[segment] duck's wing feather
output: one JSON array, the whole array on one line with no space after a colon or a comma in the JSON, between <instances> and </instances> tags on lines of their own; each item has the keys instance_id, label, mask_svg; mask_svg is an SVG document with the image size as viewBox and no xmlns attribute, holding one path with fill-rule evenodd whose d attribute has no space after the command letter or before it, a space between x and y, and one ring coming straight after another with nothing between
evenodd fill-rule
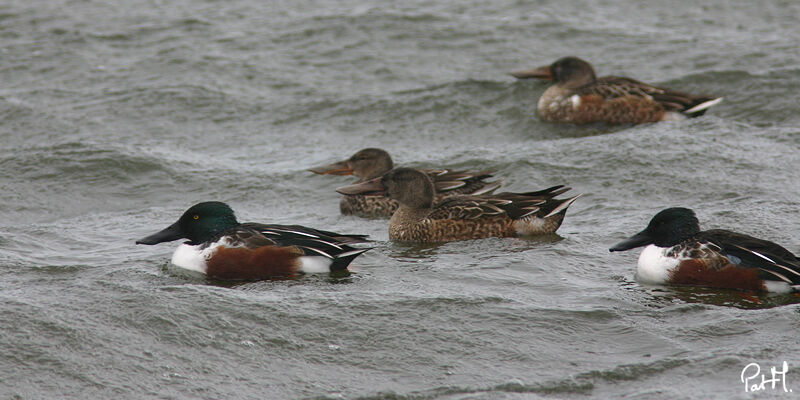
<instances>
[{"instance_id":1,"label":"duck's wing feather","mask_svg":"<svg viewBox=\"0 0 800 400\"><path fill-rule=\"evenodd\" d=\"M369 242L368 235L356 234L343 234L335 232L311 228L299 225L260 224L258 223L246 223L242 226L248 226L258 230L265 234L269 237L274 239L307 238L312 238L319 239L335 243L362 243Z\"/></svg>"},{"instance_id":2,"label":"duck's wing feather","mask_svg":"<svg viewBox=\"0 0 800 400\"><path fill-rule=\"evenodd\" d=\"M496 194L476 196L466 195L446 198L437 205L427 217L433 219L473 219L489 217L506 216L514 220L523 218L532 215L536 215L540 217L545 217L565 201L571 201L575 199L558 200L553 198L571 189L562 185L558 185L542 190L522 193L504 192Z\"/></svg>"},{"instance_id":3,"label":"duck's wing feather","mask_svg":"<svg viewBox=\"0 0 800 400\"><path fill-rule=\"evenodd\" d=\"M484 188L488 185L494 187L490 190L496 189L502 183L497 181L489 182L483 180L491 178L494 171L489 170L479 171L466 171L468 170L455 171L444 169L420 169L420 171L425 173L431 178L438 193L455 192L451 194L471 194Z\"/></svg>"},{"instance_id":4,"label":"duck's wing feather","mask_svg":"<svg viewBox=\"0 0 800 400\"><path fill-rule=\"evenodd\" d=\"M245 223L222 231L210 240L206 242L203 246L207 246L211 243L217 243L220 239L225 238L224 244L231 247L244 247L252 249L265 246L278 245L278 243L264 235L263 233L258 230L248 226Z\"/></svg>"},{"instance_id":5,"label":"duck's wing feather","mask_svg":"<svg viewBox=\"0 0 800 400\"><path fill-rule=\"evenodd\" d=\"M517 193L503 192L492 196L511 202L503 205L505 211L514 219L519 219L534 214L540 218L545 218L559 211L566 209L578 196L574 196L567 199L555 199L555 197L572 189L561 184L546 189L522 193Z\"/></svg>"},{"instance_id":6,"label":"duck's wing feather","mask_svg":"<svg viewBox=\"0 0 800 400\"><path fill-rule=\"evenodd\" d=\"M355 248L349 244L368 242L365 235L342 234L334 232L314 229L298 225L285 225L250 223L243 223L240 227L257 232L275 245L284 246L295 246L301 249L306 256L321 256L332 259L334 263L331 269L343 269L356 257L371 248Z\"/></svg>"},{"instance_id":7,"label":"duck's wing feather","mask_svg":"<svg viewBox=\"0 0 800 400\"><path fill-rule=\"evenodd\" d=\"M458 195L450 197L444 199L436 205L428 216L429 219L440 220L467 220L508 215L506 211L501 205L508 201L486 196Z\"/></svg>"},{"instance_id":8,"label":"duck's wing feather","mask_svg":"<svg viewBox=\"0 0 800 400\"><path fill-rule=\"evenodd\" d=\"M747 235L722 229L714 229L701 232L697 235L699 240L707 241L715 244L720 248L720 252L728 258L733 263L746 268L757 268L761 270L762 279L783 281L792 285L800 285L800 261L793 253L776 243Z\"/></svg>"},{"instance_id":9,"label":"duck's wing feather","mask_svg":"<svg viewBox=\"0 0 800 400\"><path fill-rule=\"evenodd\" d=\"M708 107L692 111L698 105L718 99L712 96L694 95L674 90L658 87L629 78L609 76L600 78L593 82L577 89L576 93L580 95L597 95L607 99L629 96L637 97L654 101L662 105L667 111L682 112L686 111L693 116L702 115Z\"/></svg>"}]
</instances>

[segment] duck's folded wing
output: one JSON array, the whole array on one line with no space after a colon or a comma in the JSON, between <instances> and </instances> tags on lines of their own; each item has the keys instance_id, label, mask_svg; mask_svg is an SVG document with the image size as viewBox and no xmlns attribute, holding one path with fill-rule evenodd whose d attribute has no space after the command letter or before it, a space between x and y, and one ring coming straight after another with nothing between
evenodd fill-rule
<instances>
[{"instance_id":1,"label":"duck's folded wing","mask_svg":"<svg viewBox=\"0 0 800 400\"><path fill-rule=\"evenodd\" d=\"M334 243L362 243L369 242L368 235L358 234L345 234L329 231L311 228L299 225L260 224L256 223L246 223L242 226L247 226L258 230L270 238L277 240L284 240L292 238L309 238L318 239Z\"/></svg>"},{"instance_id":2,"label":"duck's folded wing","mask_svg":"<svg viewBox=\"0 0 800 400\"><path fill-rule=\"evenodd\" d=\"M259 230L251 227L246 224L242 224L232 228L222 231L208 241L202 244L202 249L213 243L223 240L224 245L231 247L244 247L252 249L265 246L278 245L278 243L260 232Z\"/></svg>"},{"instance_id":3,"label":"duck's folded wing","mask_svg":"<svg viewBox=\"0 0 800 400\"><path fill-rule=\"evenodd\" d=\"M668 111L672 111L679 112L689 110L693 107L708 101L716 99L711 96L698 96L674 90L658 87L629 78L609 76L600 78L594 82L583 86L577 89L577 94L582 95L598 95L607 100L627 96L631 96L654 101L660 104Z\"/></svg>"},{"instance_id":4,"label":"duck's folded wing","mask_svg":"<svg viewBox=\"0 0 800 400\"><path fill-rule=\"evenodd\" d=\"M357 256L372 248L355 248L348 244L367 242L366 235L357 235L341 234L334 232L314 229L298 225L286 225L246 223L242 227L256 231L275 244L281 246L294 246L300 249L305 256L321 256L332 260L331 270L344 269Z\"/></svg>"},{"instance_id":5,"label":"duck's folded wing","mask_svg":"<svg viewBox=\"0 0 800 400\"><path fill-rule=\"evenodd\" d=\"M555 214L566 209L579 195L564 199L555 199L555 197L572 189L563 185L558 185L543 190L521 193L515 193L505 192L493 195L493 197L507 201L500 206L514 219L520 219L535 213L536 217L543 218Z\"/></svg>"},{"instance_id":6,"label":"duck's folded wing","mask_svg":"<svg viewBox=\"0 0 800 400\"><path fill-rule=\"evenodd\" d=\"M700 233L701 238L709 241L719 246L721 252L733 263L743 267L757 268L763 271L761 275L764 279L784 281L792 285L800 285L800 262L794 254L781 246L773 242L726 230L717 229L705 231Z\"/></svg>"},{"instance_id":7,"label":"duck's folded wing","mask_svg":"<svg viewBox=\"0 0 800 400\"><path fill-rule=\"evenodd\" d=\"M482 171L455 171L444 169L419 169L428 175L434 183L437 193L444 193L456 191L454 194L473 194L477 191L485 193L495 189L501 185L501 181L486 182L483 180L493 176L493 171L488 170ZM492 188L487 190L481 190L488 186L492 186Z\"/></svg>"},{"instance_id":8,"label":"duck's folded wing","mask_svg":"<svg viewBox=\"0 0 800 400\"><path fill-rule=\"evenodd\" d=\"M504 216L509 217L512 219L517 219L539 211L538 205L543 202L539 200L533 200L526 198L521 201L517 201L507 198L508 192L500 195L484 196L455 196L442 200L432 211L427 218L434 219L465 220Z\"/></svg>"}]
</instances>

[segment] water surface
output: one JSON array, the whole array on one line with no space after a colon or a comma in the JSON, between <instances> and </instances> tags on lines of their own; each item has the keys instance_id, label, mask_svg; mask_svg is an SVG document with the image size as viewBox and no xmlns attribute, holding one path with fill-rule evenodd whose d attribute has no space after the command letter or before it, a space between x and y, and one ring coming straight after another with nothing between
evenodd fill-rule
<instances>
[{"instance_id":1,"label":"water surface","mask_svg":"<svg viewBox=\"0 0 800 400\"><path fill-rule=\"evenodd\" d=\"M642 286L633 280L637 252L608 254L607 247L643 228L654 212L673 205L695 208L704 228L728 228L773 240L798 253L797 191L800 174L798 2L784 1L641 2L631 1L364 2L354 1L129 1L121 2L8 0L0 8L0 346L0 398L260 399L268 398L527 399L531 398L750 399L739 379L743 367L753 361L765 368L789 361L788 385L800 391L797 299L790 296L748 297L735 292ZM369 146L386 148L399 165L497 170L513 192L566 184L584 196L572 206L557 236L534 239L489 239L425 246L389 243L386 221L340 216L335 188L349 179L311 175L306 169L342 158ZM356 260L349 276L308 276L293 280L225 285L182 273L167 265L173 245L135 246L133 241L171 224L189 205L206 200L228 201L243 221L301 224L373 236L376 248ZM505 72L549 63L566 54L591 60L600 74L624 75L686 91L726 96L705 118L632 127L550 125L539 121L533 110L544 83L512 80ZM783 391L768 391L767 397L788 397Z\"/></svg>"}]
</instances>

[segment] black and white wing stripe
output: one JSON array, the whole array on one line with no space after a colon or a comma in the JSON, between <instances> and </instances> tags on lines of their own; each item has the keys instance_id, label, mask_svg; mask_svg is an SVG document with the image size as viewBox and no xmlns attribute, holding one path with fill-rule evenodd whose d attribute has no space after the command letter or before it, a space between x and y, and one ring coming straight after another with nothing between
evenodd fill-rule
<instances>
[{"instance_id":1,"label":"black and white wing stripe","mask_svg":"<svg viewBox=\"0 0 800 400\"><path fill-rule=\"evenodd\" d=\"M295 246L301 249L306 256L320 256L328 258L334 261L330 268L334 270L345 269L352 260L359 255L372 248L355 248L349 244L368 242L367 235L360 235L342 234L310 228L298 225L285 225L246 223L241 225L258 231L267 238L281 246Z\"/></svg>"},{"instance_id":2,"label":"black and white wing stripe","mask_svg":"<svg viewBox=\"0 0 800 400\"><path fill-rule=\"evenodd\" d=\"M767 280L782 281L794 286L800 284L800 262L794 254L781 246L773 242L726 230L716 229L701 232L701 234L721 248L721 252L733 262L744 267L757 268L761 271L762 278Z\"/></svg>"},{"instance_id":3,"label":"black and white wing stripe","mask_svg":"<svg viewBox=\"0 0 800 400\"><path fill-rule=\"evenodd\" d=\"M368 235L354 234L342 234L334 232L316 229L298 225L259 224L255 223L246 223L245 225L250 226L264 233L269 232L269 236L289 238L300 237L306 237L320 239L334 243L348 243L348 244L369 242Z\"/></svg>"}]
</instances>

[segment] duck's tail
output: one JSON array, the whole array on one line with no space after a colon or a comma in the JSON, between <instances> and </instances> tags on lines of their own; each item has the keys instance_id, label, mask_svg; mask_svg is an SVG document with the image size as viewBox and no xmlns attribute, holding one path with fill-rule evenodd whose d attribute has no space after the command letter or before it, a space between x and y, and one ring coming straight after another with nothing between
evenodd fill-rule
<instances>
[{"instance_id":1,"label":"duck's tail","mask_svg":"<svg viewBox=\"0 0 800 400\"><path fill-rule=\"evenodd\" d=\"M350 263L357 257L372 248L353 248L349 250L338 254L334 256L333 261L330 267L330 270L333 271L343 270L347 268Z\"/></svg>"},{"instance_id":2,"label":"duck's tail","mask_svg":"<svg viewBox=\"0 0 800 400\"><path fill-rule=\"evenodd\" d=\"M568 207L576 200L581 196L581 193L572 197L565 199L561 199L552 201L553 205L553 209L548 212L543 218L549 218L560 213L565 213Z\"/></svg>"},{"instance_id":3,"label":"duck's tail","mask_svg":"<svg viewBox=\"0 0 800 400\"><path fill-rule=\"evenodd\" d=\"M704 97L697 97L689 107L685 110L681 112L688 117L697 117L702 115L711 107L717 104L723 100L722 96L717 98Z\"/></svg>"}]
</instances>

